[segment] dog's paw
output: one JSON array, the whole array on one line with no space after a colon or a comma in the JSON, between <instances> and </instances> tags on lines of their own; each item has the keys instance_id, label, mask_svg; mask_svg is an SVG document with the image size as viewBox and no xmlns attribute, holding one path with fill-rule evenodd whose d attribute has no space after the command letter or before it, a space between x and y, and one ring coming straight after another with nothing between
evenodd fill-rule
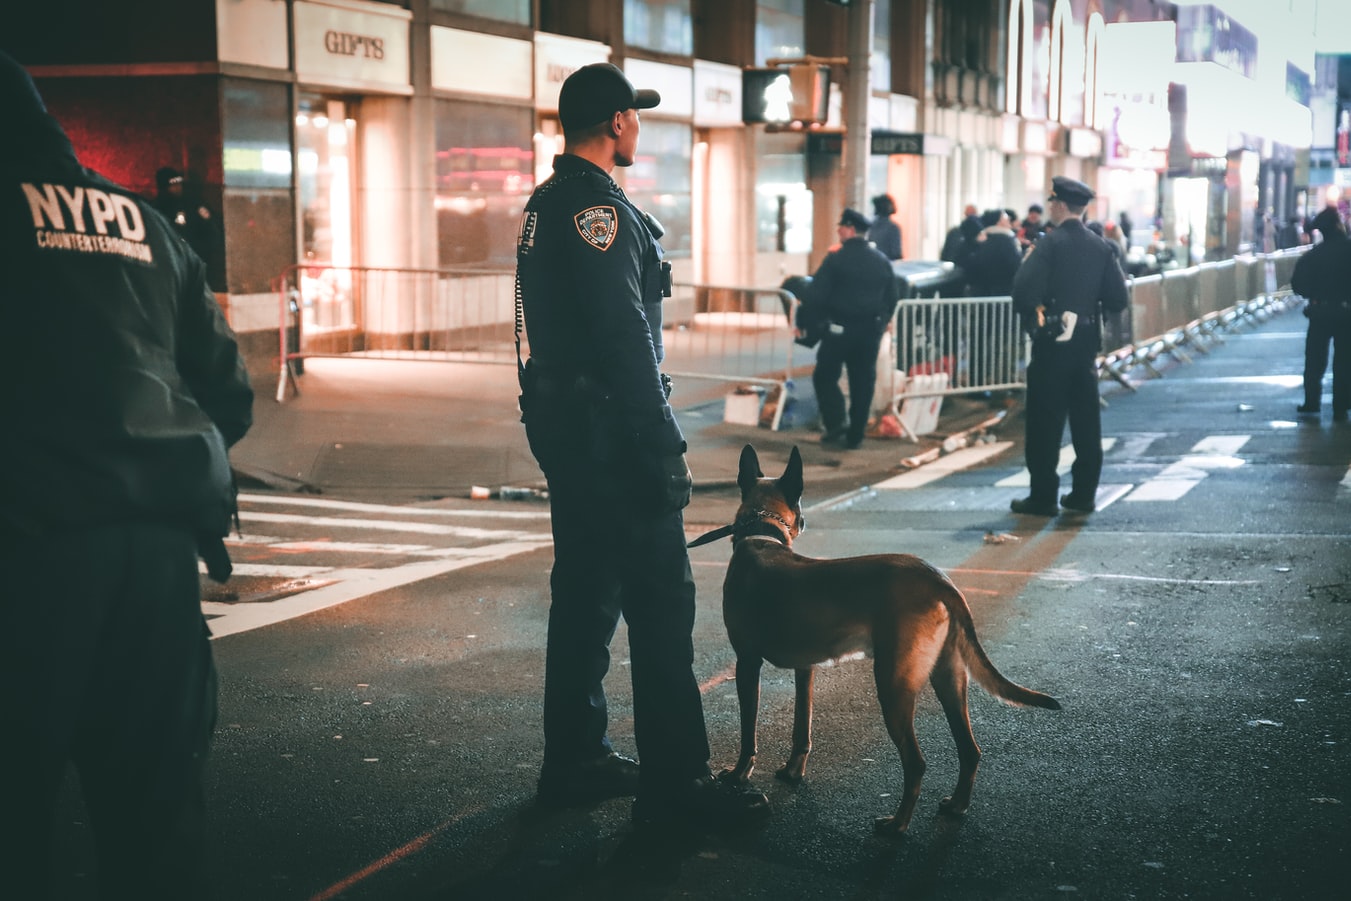
<instances>
[{"instance_id":1,"label":"dog's paw","mask_svg":"<svg viewBox=\"0 0 1351 901\"><path fill-rule=\"evenodd\" d=\"M902 823L894 816L874 818L874 831L876 835L898 839L906 837L908 824Z\"/></svg>"},{"instance_id":2,"label":"dog's paw","mask_svg":"<svg viewBox=\"0 0 1351 901\"><path fill-rule=\"evenodd\" d=\"M732 768L723 768L715 777L716 781L720 783L729 783L744 786L750 783L750 769L739 771Z\"/></svg>"},{"instance_id":3,"label":"dog's paw","mask_svg":"<svg viewBox=\"0 0 1351 901\"><path fill-rule=\"evenodd\" d=\"M939 807L940 813L951 816L965 816L969 809L970 802L959 803L952 797L945 797L939 803Z\"/></svg>"}]
</instances>

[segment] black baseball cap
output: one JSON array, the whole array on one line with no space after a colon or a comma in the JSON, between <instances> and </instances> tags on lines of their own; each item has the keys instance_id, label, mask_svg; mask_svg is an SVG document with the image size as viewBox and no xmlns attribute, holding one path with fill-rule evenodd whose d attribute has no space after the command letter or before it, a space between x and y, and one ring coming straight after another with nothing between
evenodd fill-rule
<instances>
[{"instance_id":1,"label":"black baseball cap","mask_svg":"<svg viewBox=\"0 0 1351 901\"><path fill-rule=\"evenodd\" d=\"M609 63L595 63L576 69L563 83L559 98L559 116L565 132L590 127L606 120L615 113L631 109L650 109L660 104L660 95L656 91L648 89L636 89L619 68Z\"/></svg>"}]
</instances>

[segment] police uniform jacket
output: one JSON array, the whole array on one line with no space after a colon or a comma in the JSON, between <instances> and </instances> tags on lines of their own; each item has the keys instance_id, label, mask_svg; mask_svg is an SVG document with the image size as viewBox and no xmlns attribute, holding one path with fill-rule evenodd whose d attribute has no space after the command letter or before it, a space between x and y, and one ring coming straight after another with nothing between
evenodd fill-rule
<instances>
[{"instance_id":1,"label":"police uniform jacket","mask_svg":"<svg viewBox=\"0 0 1351 901\"><path fill-rule=\"evenodd\" d=\"M828 254L814 275L808 293L808 303L816 318L826 318L852 332L881 334L890 320L898 300L897 280L890 261L860 235L844 240L838 250Z\"/></svg>"},{"instance_id":2,"label":"police uniform jacket","mask_svg":"<svg viewBox=\"0 0 1351 901\"><path fill-rule=\"evenodd\" d=\"M1081 219L1070 217L1044 235L1029 253L1014 277L1012 295L1014 309L1034 336L1034 351L1044 344L1035 336L1036 308L1044 306L1047 317L1072 310L1078 317L1071 340L1064 343L1096 353L1100 349L1102 312L1115 313L1124 310L1129 302L1124 275L1108 242L1089 231Z\"/></svg>"},{"instance_id":3,"label":"police uniform jacket","mask_svg":"<svg viewBox=\"0 0 1351 901\"><path fill-rule=\"evenodd\" d=\"M571 382L580 376L597 386L639 446L659 456L683 452L686 446L662 387L658 366L665 356L662 341L662 250L643 216L606 172L587 160L569 153L555 156L553 176L538 187L527 204L518 241L518 273L532 368L550 382Z\"/></svg>"},{"instance_id":4,"label":"police uniform jacket","mask_svg":"<svg viewBox=\"0 0 1351 901\"><path fill-rule=\"evenodd\" d=\"M148 202L80 165L65 134L32 90L0 143L0 309L11 337L0 360L0 535L38 535L50 530L134 520L182 524L200 535L225 536L235 504L226 447L241 439L251 424L253 394L235 339L206 283L203 263Z\"/></svg>"},{"instance_id":5,"label":"police uniform jacket","mask_svg":"<svg viewBox=\"0 0 1351 901\"><path fill-rule=\"evenodd\" d=\"M1326 238L1305 252L1298 260L1291 276L1291 288L1295 293L1309 299L1310 305L1306 311L1310 316L1330 314L1339 318L1351 318L1351 239L1339 232L1330 230Z\"/></svg>"}]
</instances>

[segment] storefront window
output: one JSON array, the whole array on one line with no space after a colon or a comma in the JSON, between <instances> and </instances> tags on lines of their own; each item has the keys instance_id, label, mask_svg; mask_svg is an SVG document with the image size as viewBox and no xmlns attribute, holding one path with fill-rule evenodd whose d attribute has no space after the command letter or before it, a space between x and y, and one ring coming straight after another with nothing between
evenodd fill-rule
<instances>
[{"instance_id":1,"label":"storefront window","mask_svg":"<svg viewBox=\"0 0 1351 901\"><path fill-rule=\"evenodd\" d=\"M667 257L688 257L691 253L691 203L692 131L688 124L648 119L642 119L638 156L633 166L623 170L625 192L637 207L653 215L665 230L660 242Z\"/></svg>"},{"instance_id":2,"label":"storefront window","mask_svg":"<svg viewBox=\"0 0 1351 901\"><path fill-rule=\"evenodd\" d=\"M891 91L890 13L892 0L877 0L874 4L874 32L873 51L871 57L871 75L870 80L872 89L887 92Z\"/></svg>"},{"instance_id":3,"label":"storefront window","mask_svg":"<svg viewBox=\"0 0 1351 901\"><path fill-rule=\"evenodd\" d=\"M651 50L685 56L693 54L693 34L690 7L690 0L624 0L624 37L626 44Z\"/></svg>"},{"instance_id":4,"label":"storefront window","mask_svg":"<svg viewBox=\"0 0 1351 901\"><path fill-rule=\"evenodd\" d=\"M756 10L755 39L756 66L764 66L769 58L798 58L804 55L804 0L759 0Z\"/></svg>"},{"instance_id":5,"label":"storefront window","mask_svg":"<svg viewBox=\"0 0 1351 901\"><path fill-rule=\"evenodd\" d=\"M436 117L436 187L435 200L440 266L476 266L498 268L514 266L516 232L522 212L533 188L532 110L464 101L438 101Z\"/></svg>"},{"instance_id":6,"label":"storefront window","mask_svg":"<svg viewBox=\"0 0 1351 901\"><path fill-rule=\"evenodd\" d=\"M231 78L223 80L222 101L223 164L224 168L223 210L231 251L225 258L228 288L234 294L259 294L273 290L273 280L295 260L295 214L292 196L292 159L289 123L290 109L290 87L284 84Z\"/></svg>"},{"instance_id":7,"label":"storefront window","mask_svg":"<svg viewBox=\"0 0 1351 901\"><path fill-rule=\"evenodd\" d=\"M756 137L757 168L755 192L756 214L756 250L761 252L809 253L812 246L812 196L806 185L804 139L801 135L762 133Z\"/></svg>"},{"instance_id":8,"label":"storefront window","mask_svg":"<svg viewBox=\"0 0 1351 901\"><path fill-rule=\"evenodd\" d=\"M475 16L492 20L527 25L531 24L530 14L531 0L430 0L431 10Z\"/></svg>"},{"instance_id":9,"label":"storefront window","mask_svg":"<svg viewBox=\"0 0 1351 901\"><path fill-rule=\"evenodd\" d=\"M316 265L303 271L304 330L308 333L354 328L356 320L351 267L355 259L354 181L357 168L355 159L357 123L353 106L344 100L313 95L300 96L295 124L298 195L302 226L301 239L302 262Z\"/></svg>"}]
</instances>

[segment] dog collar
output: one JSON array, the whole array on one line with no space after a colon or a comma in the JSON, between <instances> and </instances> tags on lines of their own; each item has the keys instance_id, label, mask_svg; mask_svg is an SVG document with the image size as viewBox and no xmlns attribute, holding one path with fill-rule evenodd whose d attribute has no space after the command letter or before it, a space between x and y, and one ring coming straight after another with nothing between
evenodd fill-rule
<instances>
[{"instance_id":1,"label":"dog collar","mask_svg":"<svg viewBox=\"0 0 1351 901\"><path fill-rule=\"evenodd\" d=\"M755 510L743 516L738 517L733 523L715 528L689 542L687 548L699 547L728 536L732 537L733 543L741 539L755 536L776 539L788 547L793 533L793 527L782 517L772 511L762 510Z\"/></svg>"}]
</instances>

